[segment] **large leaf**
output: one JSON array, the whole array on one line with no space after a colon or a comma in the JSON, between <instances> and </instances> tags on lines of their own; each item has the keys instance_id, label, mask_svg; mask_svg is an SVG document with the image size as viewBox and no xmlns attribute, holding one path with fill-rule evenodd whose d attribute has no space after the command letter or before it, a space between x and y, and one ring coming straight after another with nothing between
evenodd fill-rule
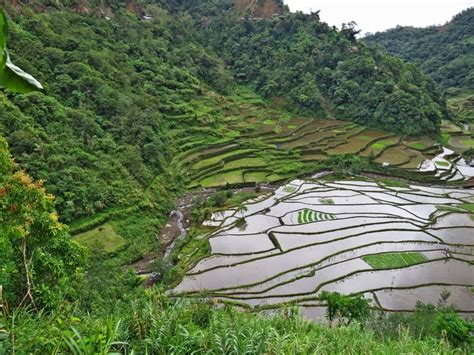
<instances>
[{"instance_id":1,"label":"large leaf","mask_svg":"<svg viewBox=\"0 0 474 355\"><path fill-rule=\"evenodd\" d=\"M35 78L18 67L11 62L6 48L8 31L8 25L6 17L3 11L0 8L0 87L6 88L18 93L26 93L37 90L42 89L42 86Z\"/></svg>"},{"instance_id":2,"label":"large leaf","mask_svg":"<svg viewBox=\"0 0 474 355\"><path fill-rule=\"evenodd\" d=\"M33 91L40 90L43 88L39 81L38 81L31 75L25 72L11 62L9 57L8 52L5 51L6 55L6 64L4 68L0 70L0 87L6 88L18 93L27 93Z\"/></svg>"},{"instance_id":3,"label":"large leaf","mask_svg":"<svg viewBox=\"0 0 474 355\"><path fill-rule=\"evenodd\" d=\"M3 11L3 10L0 9L0 70L1 70L5 67L6 61L6 54L5 52L7 41L8 26L6 17Z\"/></svg>"},{"instance_id":4,"label":"large leaf","mask_svg":"<svg viewBox=\"0 0 474 355\"><path fill-rule=\"evenodd\" d=\"M0 54L6 47L7 43L8 25L6 17L3 11L3 10L0 9Z\"/></svg>"},{"instance_id":5,"label":"large leaf","mask_svg":"<svg viewBox=\"0 0 474 355\"><path fill-rule=\"evenodd\" d=\"M5 49L0 49L0 71L3 70L3 69L5 66L6 65L7 53Z\"/></svg>"}]
</instances>

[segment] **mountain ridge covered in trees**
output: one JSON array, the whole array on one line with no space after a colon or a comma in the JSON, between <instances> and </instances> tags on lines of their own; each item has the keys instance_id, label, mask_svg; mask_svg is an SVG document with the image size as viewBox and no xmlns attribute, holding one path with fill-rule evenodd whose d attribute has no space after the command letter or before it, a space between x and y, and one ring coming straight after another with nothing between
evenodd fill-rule
<instances>
[{"instance_id":1,"label":"mountain ridge covered in trees","mask_svg":"<svg viewBox=\"0 0 474 355\"><path fill-rule=\"evenodd\" d=\"M18 65L39 79L45 87L44 91L24 95L0 94L0 133L5 136L19 165L36 179L44 180L46 188L57 197L56 205L64 222L70 222L117 206L137 208L150 218L139 218L155 228L164 222L163 217L170 207L174 195L182 190L184 173L169 166L176 149L170 132L184 130L191 123L206 126L219 125L224 114L217 105L208 103L207 96L224 102L237 85L245 85L263 95L272 106L295 115L342 118L374 127L410 134L436 132L440 120L447 115L444 99L437 86L414 66L366 47L355 39L353 29L345 28L340 32L320 21L318 14L287 13L261 21L234 11L231 1L193 1L167 0L156 3L147 1L92 1L34 1L32 5L16 2L5 7L10 18L10 53ZM81 13L77 5L112 10L111 18L101 12ZM164 188L162 180L172 181Z\"/></svg>"},{"instance_id":2,"label":"mountain ridge covered in trees","mask_svg":"<svg viewBox=\"0 0 474 355\"><path fill-rule=\"evenodd\" d=\"M390 30L370 35L363 38L364 43L380 45L391 54L418 65L436 81L445 87L453 87L469 89L474 89L474 25L474 6L454 16L450 22L440 26L432 26L425 28L405 27L401 26Z\"/></svg>"}]
</instances>

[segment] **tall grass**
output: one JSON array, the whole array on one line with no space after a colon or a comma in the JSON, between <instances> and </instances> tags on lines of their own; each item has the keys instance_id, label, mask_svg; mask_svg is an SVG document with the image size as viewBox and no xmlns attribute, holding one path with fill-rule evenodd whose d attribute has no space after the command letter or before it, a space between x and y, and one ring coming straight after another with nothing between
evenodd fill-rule
<instances>
[{"instance_id":1,"label":"tall grass","mask_svg":"<svg viewBox=\"0 0 474 355\"><path fill-rule=\"evenodd\" d=\"M418 354L435 353L451 354L464 352L451 346L445 341L433 338L416 339L405 330L401 329L396 337L381 338L375 331L367 329L358 323L345 327L332 328L304 320L296 309L286 310L274 315L265 316L227 306L216 308L206 304L201 304L183 300L170 300L159 292L151 291L147 296L128 303L119 304L113 317L93 319L86 314L78 314L72 309L59 311L54 314L44 314L39 317L25 311L15 315L15 324L13 328L11 316L7 326L9 332L12 336L0 343L0 348L10 353L14 348L17 353L28 352L46 353L103 354L113 353L136 354L334 354L340 353L353 354L389 354L412 353Z\"/></svg>"}]
</instances>

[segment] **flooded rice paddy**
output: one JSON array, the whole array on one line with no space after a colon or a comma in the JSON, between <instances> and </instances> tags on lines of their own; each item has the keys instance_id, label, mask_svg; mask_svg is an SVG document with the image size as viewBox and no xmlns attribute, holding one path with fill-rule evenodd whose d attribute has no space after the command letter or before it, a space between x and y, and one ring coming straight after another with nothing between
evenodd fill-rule
<instances>
[{"instance_id":1,"label":"flooded rice paddy","mask_svg":"<svg viewBox=\"0 0 474 355\"><path fill-rule=\"evenodd\" d=\"M346 294L361 294L372 300L372 307L392 311L413 311L417 301L437 303L444 288L452 292L448 302L464 313L474 313L474 219L472 211L474 191L420 186L393 187L370 181L339 181L333 182L296 180L261 198L247 202L246 209L234 209L215 215L206 224L220 226L218 230L207 237L212 253L189 270L182 281L173 291L177 295L197 295L204 291L216 299L237 302L254 307L278 306L291 301L303 306L307 314L321 315L321 308L318 297L322 291L335 291Z\"/></svg>"}]
</instances>

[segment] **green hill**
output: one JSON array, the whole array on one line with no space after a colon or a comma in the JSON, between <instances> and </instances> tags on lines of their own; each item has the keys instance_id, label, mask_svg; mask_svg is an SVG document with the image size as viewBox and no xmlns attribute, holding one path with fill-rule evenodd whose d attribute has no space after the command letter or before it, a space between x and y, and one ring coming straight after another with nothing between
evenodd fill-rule
<instances>
[{"instance_id":1,"label":"green hill","mask_svg":"<svg viewBox=\"0 0 474 355\"><path fill-rule=\"evenodd\" d=\"M465 121L474 121L474 30L472 24L474 20L474 8L471 7L455 16L451 21L441 26L433 26L425 28L400 27L364 37L362 41L367 44L380 46L390 54L398 57L408 62L414 63L446 89L449 99L449 105L454 115L459 119Z\"/></svg>"},{"instance_id":2,"label":"green hill","mask_svg":"<svg viewBox=\"0 0 474 355\"><path fill-rule=\"evenodd\" d=\"M363 42L370 44L375 44L381 46L390 54L416 64L436 81L445 87L454 87L470 89L474 89L474 30L472 24L474 20L474 8L470 8L455 16L451 21L441 26L433 26L425 28L400 27L364 37Z\"/></svg>"}]
</instances>

